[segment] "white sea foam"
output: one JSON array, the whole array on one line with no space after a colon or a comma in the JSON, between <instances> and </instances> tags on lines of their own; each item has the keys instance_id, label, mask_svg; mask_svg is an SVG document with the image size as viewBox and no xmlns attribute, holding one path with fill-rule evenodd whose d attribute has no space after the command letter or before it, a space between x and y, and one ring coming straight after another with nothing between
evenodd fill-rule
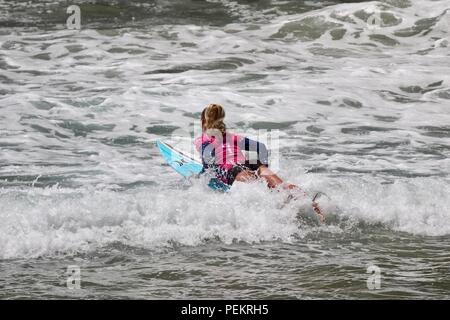
<instances>
[{"instance_id":1,"label":"white sea foam","mask_svg":"<svg viewBox=\"0 0 450 320\"><path fill-rule=\"evenodd\" d=\"M178 190L179 177L163 165L153 142L157 139L168 139L176 128L189 129L204 106L213 101L226 105L228 126L239 133L253 134L255 128L280 124L281 175L307 188L326 191L343 217L384 224L395 231L434 236L450 234L449 213L450 132L450 63L448 17L449 1L415 1L408 6L398 7L379 2L341 4L299 14L282 14L279 7L269 19L256 11L243 20L220 27L201 25L156 25L143 29L52 31L11 30L0 35L0 130L0 220L0 258L12 258L91 250L115 241L151 248L176 242L187 245L201 245L206 238L217 237L228 243L234 239L249 242L279 239L286 242L313 229L298 225L294 211L277 207L280 199L257 186L239 187L229 195L210 194L199 186ZM378 10L384 11L382 27L371 29L356 21L354 16L369 16ZM247 7L228 0L225 5L236 15ZM416 35L413 31L417 21L430 24ZM333 40L334 29L346 30L341 39ZM314 25L313 30L305 29L304 21Z\"/></svg>"},{"instance_id":2,"label":"white sea foam","mask_svg":"<svg viewBox=\"0 0 450 320\"><path fill-rule=\"evenodd\" d=\"M297 209L306 205L307 201L282 207L285 194L267 191L264 185L258 183L250 185L237 184L229 194L213 193L200 184L196 183L186 190L177 188L163 189L152 187L119 192L109 190L52 188L4 189L0 191L0 258L32 257L65 253L87 252L98 249L105 245L117 242L141 248L154 249L170 246L174 243L191 246L202 245L208 238L228 243L239 241L250 243L275 240L286 242L318 231L316 226L302 224L297 215ZM323 208L338 220L349 218L355 221L363 221L367 225L381 223L394 231L401 231L419 235L437 236L450 234L450 203L447 195L450 190L448 181L424 178L398 180L392 184L381 184L371 179L346 178L342 179L323 179L305 175L293 180L312 190L322 189L330 198L332 206ZM335 232L351 232L343 225L332 222L320 228Z\"/></svg>"}]
</instances>

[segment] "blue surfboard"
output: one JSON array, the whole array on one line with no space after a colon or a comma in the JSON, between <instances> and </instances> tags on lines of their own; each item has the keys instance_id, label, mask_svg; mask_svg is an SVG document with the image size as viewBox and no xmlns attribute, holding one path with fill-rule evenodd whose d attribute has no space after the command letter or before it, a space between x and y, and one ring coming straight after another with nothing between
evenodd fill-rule
<instances>
[{"instance_id":1,"label":"blue surfboard","mask_svg":"<svg viewBox=\"0 0 450 320\"><path fill-rule=\"evenodd\" d=\"M203 167L201 163L190 156L176 149L170 145L164 142L157 140L156 143L161 154L168 165L184 177L187 178L200 175L203 171ZM208 185L211 189L225 192L229 190L230 186L224 183L220 180L214 177L209 180Z\"/></svg>"}]
</instances>

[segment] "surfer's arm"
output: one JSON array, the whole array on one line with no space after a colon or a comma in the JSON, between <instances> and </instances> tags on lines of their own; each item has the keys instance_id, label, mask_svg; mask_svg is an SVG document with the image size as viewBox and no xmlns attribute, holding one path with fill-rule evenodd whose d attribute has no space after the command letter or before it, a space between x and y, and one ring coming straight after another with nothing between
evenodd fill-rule
<instances>
[{"instance_id":1,"label":"surfer's arm","mask_svg":"<svg viewBox=\"0 0 450 320\"><path fill-rule=\"evenodd\" d=\"M194 140L194 144L197 150L200 154L203 166L203 171L208 168L209 165L214 162L215 154L215 149L207 146L210 146L211 142L202 138L203 137L199 137Z\"/></svg>"},{"instance_id":2,"label":"surfer's arm","mask_svg":"<svg viewBox=\"0 0 450 320\"><path fill-rule=\"evenodd\" d=\"M250 139L246 137L241 137L243 138L238 141L238 145L241 150L257 152L258 161L267 166L268 166L268 152L267 148L265 144L255 140Z\"/></svg>"},{"instance_id":3,"label":"surfer's arm","mask_svg":"<svg viewBox=\"0 0 450 320\"><path fill-rule=\"evenodd\" d=\"M201 135L200 137L197 137L194 141L194 145L196 149L199 153L202 153L202 144L203 140Z\"/></svg>"}]
</instances>

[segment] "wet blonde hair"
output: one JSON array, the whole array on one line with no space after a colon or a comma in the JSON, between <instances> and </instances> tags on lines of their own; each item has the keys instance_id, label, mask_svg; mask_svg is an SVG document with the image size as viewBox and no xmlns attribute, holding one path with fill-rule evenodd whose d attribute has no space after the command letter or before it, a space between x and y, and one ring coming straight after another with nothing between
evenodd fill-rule
<instances>
[{"instance_id":1,"label":"wet blonde hair","mask_svg":"<svg viewBox=\"0 0 450 320\"><path fill-rule=\"evenodd\" d=\"M218 130L224 135L226 131L226 126L224 122L225 114L225 110L221 105L217 104L209 104L202 112L201 119L202 123L202 127L204 131L211 130L213 129Z\"/></svg>"}]
</instances>

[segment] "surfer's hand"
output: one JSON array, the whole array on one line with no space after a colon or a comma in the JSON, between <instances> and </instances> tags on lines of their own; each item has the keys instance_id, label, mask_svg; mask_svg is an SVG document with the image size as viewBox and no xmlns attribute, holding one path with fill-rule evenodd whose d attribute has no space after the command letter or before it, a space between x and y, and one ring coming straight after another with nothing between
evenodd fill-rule
<instances>
[{"instance_id":1,"label":"surfer's hand","mask_svg":"<svg viewBox=\"0 0 450 320\"><path fill-rule=\"evenodd\" d=\"M319 206L318 203L314 202L312 202L312 206L314 210L319 216L319 218L321 222L325 222L325 218L322 212L321 211Z\"/></svg>"}]
</instances>

